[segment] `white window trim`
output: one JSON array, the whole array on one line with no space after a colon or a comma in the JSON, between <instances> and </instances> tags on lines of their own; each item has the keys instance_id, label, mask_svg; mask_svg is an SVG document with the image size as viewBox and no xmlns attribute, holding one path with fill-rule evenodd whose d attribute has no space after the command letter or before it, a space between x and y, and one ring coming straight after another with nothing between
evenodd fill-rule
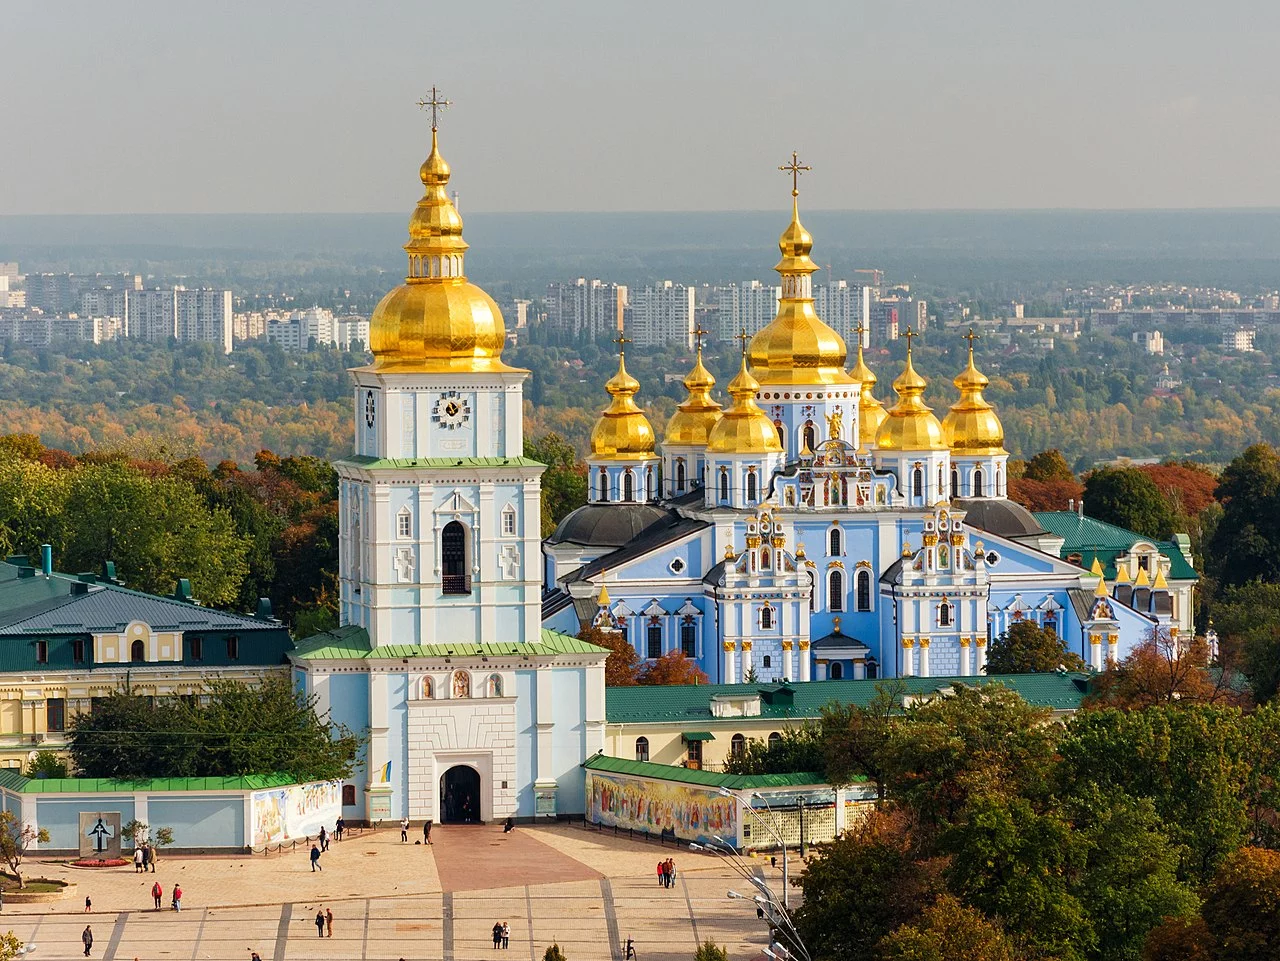
<instances>
[{"instance_id":1,"label":"white window trim","mask_svg":"<svg viewBox=\"0 0 1280 961\"><path fill-rule=\"evenodd\" d=\"M412 537L413 515L411 509L405 506L398 511L396 517L396 531L397 539L409 539ZM408 530L404 529L406 519Z\"/></svg>"}]
</instances>

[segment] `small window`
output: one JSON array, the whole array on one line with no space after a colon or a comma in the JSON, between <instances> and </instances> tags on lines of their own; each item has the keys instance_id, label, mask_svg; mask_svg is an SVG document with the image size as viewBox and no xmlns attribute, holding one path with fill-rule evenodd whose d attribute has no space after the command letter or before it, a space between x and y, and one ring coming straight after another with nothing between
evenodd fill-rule
<instances>
[{"instance_id":1,"label":"small window","mask_svg":"<svg viewBox=\"0 0 1280 961\"><path fill-rule=\"evenodd\" d=\"M598 479L598 500L602 502L608 502L609 498L609 483L607 473L602 469L599 474Z\"/></svg>"},{"instance_id":2,"label":"small window","mask_svg":"<svg viewBox=\"0 0 1280 961\"><path fill-rule=\"evenodd\" d=\"M981 468L975 468L973 476L973 497L984 497L984 483L983 472Z\"/></svg>"},{"instance_id":3,"label":"small window","mask_svg":"<svg viewBox=\"0 0 1280 961\"><path fill-rule=\"evenodd\" d=\"M513 508L509 507L503 510L502 519L502 533L506 536L513 536L516 532L516 515Z\"/></svg>"},{"instance_id":4,"label":"small window","mask_svg":"<svg viewBox=\"0 0 1280 961\"><path fill-rule=\"evenodd\" d=\"M629 502L635 500L634 487L634 474L629 470L624 472L623 496L623 500Z\"/></svg>"},{"instance_id":5,"label":"small window","mask_svg":"<svg viewBox=\"0 0 1280 961\"><path fill-rule=\"evenodd\" d=\"M356 802L356 789L354 785L347 784L342 786L342 805L345 807L355 806Z\"/></svg>"},{"instance_id":6,"label":"small window","mask_svg":"<svg viewBox=\"0 0 1280 961\"><path fill-rule=\"evenodd\" d=\"M487 696L493 698L500 698L504 696L503 692L504 690L502 677L498 674L493 674L489 676L487 683Z\"/></svg>"},{"instance_id":7,"label":"small window","mask_svg":"<svg viewBox=\"0 0 1280 961\"><path fill-rule=\"evenodd\" d=\"M781 742L781 737L780 733L775 731L770 733L768 736L768 743L770 747Z\"/></svg>"},{"instance_id":8,"label":"small window","mask_svg":"<svg viewBox=\"0 0 1280 961\"><path fill-rule=\"evenodd\" d=\"M48 663L48 641L37 641L35 644L36 658L36 662L42 664Z\"/></svg>"},{"instance_id":9,"label":"small window","mask_svg":"<svg viewBox=\"0 0 1280 961\"><path fill-rule=\"evenodd\" d=\"M696 657L696 644L697 630L695 621L692 615L686 615L681 624L681 650L685 657L692 658Z\"/></svg>"},{"instance_id":10,"label":"small window","mask_svg":"<svg viewBox=\"0 0 1280 961\"><path fill-rule=\"evenodd\" d=\"M1056 619L1052 616L1046 616L1043 623L1043 630L1055 636L1057 635L1057 626Z\"/></svg>"},{"instance_id":11,"label":"small window","mask_svg":"<svg viewBox=\"0 0 1280 961\"><path fill-rule=\"evenodd\" d=\"M949 627L952 623L952 607L950 603L944 601L939 605L938 612L938 624L942 627Z\"/></svg>"},{"instance_id":12,"label":"small window","mask_svg":"<svg viewBox=\"0 0 1280 961\"><path fill-rule=\"evenodd\" d=\"M203 658L203 644L202 637L198 636L191 636L187 641L189 659L193 661L201 661Z\"/></svg>"},{"instance_id":13,"label":"small window","mask_svg":"<svg viewBox=\"0 0 1280 961\"><path fill-rule=\"evenodd\" d=\"M767 669L772 667L771 659L771 655L764 655L762 659L762 667Z\"/></svg>"},{"instance_id":14,"label":"small window","mask_svg":"<svg viewBox=\"0 0 1280 961\"><path fill-rule=\"evenodd\" d=\"M685 462L682 458L676 460L676 490L683 493L686 483L686 469Z\"/></svg>"},{"instance_id":15,"label":"small window","mask_svg":"<svg viewBox=\"0 0 1280 961\"><path fill-rule=\"evenodd\" d=\"M913 496L918 497L923 497L923 469L916 467L913 472Z\"/></svg>"},{"instance_id":16,"label":"small window","mask_svg":"<svg viewBox=\"0 0 1280 961\"><path fill-rule=\"evenodd\" d=\"M757 474L753 471L749 471L747 475L747 500L754 503L757 499Z\"/></svg>"},{"instance_id":17,"label":"small window","mask_svg":"<svg viewBox=\"0 0 1280 961\"><path fill-rule=\"evenodd\" d=\"M132 641L130 652L130 660L135 663L145 663L147 659L146 654L145 643L140 639Z\"/></svg>"},{"instance_id":18,"label":"small window","mask_svg":"<svg viewBox=\"0 0 1280 961\"><path fill-rule=\"evenodd\" d=\"M838 680L843 679L843 673L844 669L842 663L836 662L829 665L829 678L833 680Z\"/></svg>"},{"instance_id":19,"label":"small window","mask_svg":"<svg viewBox=\"0 0 1280 961\"><path fill-rule=\"evenodd\" d=\"M48 732L55 733L65 732L65 698L47 698L46 703L46 728Z\"/></svg>"},{"instance_id":20,"label":"small window","mask_svg":"<svg viewBox=\"0 0 1280 961\"><path fill-rule=\"evenodd\" d=\"M687 756L686 766L691 769L700 769L702 764L702 741L689 741L686 748Z\"/></svg>"},{"instance_id":21,"label":"small window","mask_svg":"<svg viewBox=\"0 0 1280 961\"><path fill-rule=\"evenodd\" d=\"M829 574L828 597L828 607L833 612L844 612L844 604L843 571L834 568Z\"/></svg>"},{"instance_id":22,"label":"small window","mask_svg":"<svg viewBox=\"0 0 1280 961\"><path fill-rule=\"evenodd\" d=\"M719 481L719 499L722 501L729 501L729 480L727 470L721 467Z\"/></svg>"},{"instance_id":23,"label":"small window","mask_svg":"<svg viewBox=\"0 0 1280 961\"><path fill-rule=\"evenodd\" d=\"M238 660L239 656L239 641L237 636L231 635L226 638L226 642L227 656L229 660Z\"/></svg>"},{"instance_id":24,"label":"small window","mask_svg":"<svg viewBox=\"0 0 1280 961\"><path fill-rule=\"evenodd\" d=\"M1138 557L1138 566L1140 570L1146 571L1150 572L1150 558L1146 554Z\"/></svg>"},{"instance_id":25,"label":"small window","mask_svg":"<svg viewBox=\"0 0 1280 961\"><path fill-rule=\"evenodd\" d=\"M760 623L761 629L768 630L772 629L774 624L774 611L772 607L767 604L761 608L760 619Z\"/></svg>"},{"instance_id":26,"label":"small window","mask_svg":"<svg viewBox=\"0 0 1280 961\"><path fill-rule=\"evenodd\" d=\"M78 639L72 641L72 646L73 662L79 664L85 663L86 659L86 642L82 639Z\"/></svg>"},{"instance_id":27,"label":"small window","mask_svg":"<svg viewBox=\"0 0 1280 961\"><path fill-rule=\"evenodd\" d=\"M959 495L959 476L958 471L954 466L951 470L951 497L956 499Z\"/></svg>"},{"instance_id":28,"label":"small window","mask_svg":"<svg viewBox=\"0 0 1280 961\"><path fill-rule=\"evenodd\" d=\"M635 759L638 761L649 761L649 742L647 738L642 736L636 739L635 748Z\"/></svg>"},{"instance_id":29,"label":"small window","mask_svg":"<svg viewBox=\"0 0 1280 961\"><path fill-rule=\"evenodd\" d=\"M732 757L739 758L745 754L745 737L741 734L736 734L731 738L730 753Z\"/></svg>"},{"instance_id":30,"label":"small window","mask_svg":"<svg viewBox=\"0 0 1280 961\"><path fill-rule=\"evenodd\" d=\"M412 515L408 508L404 508L397 514L397 535L401 538L408 538L412 536L412 525L413 527Z\"/></svg>"},{"instance_id":31,"label":"small window","mask_svg":"<svg viewBox=\"0 0 1280 961\"><path fill-rule=\"evenodd\" d=\"M1071 553L1066 558L1067 562L1081 568L1083 565L1083 559L1081 553Z\"/></svg>"},{"instance_id":32,"label":"small window","mask_svg":"<svg viewBox=\"0 0 1280 961\"><path fill-rule=\"evenodd\" d=\"M650 624L647 629L647 657L651 659L656 659L662 657L662 630L660 624Z\"/></svg>"},{"instance_id":33,"label":"small window","mask_svg":"<svg viewBox=\"0 0 1280 961\"><path fill-rule=\"evenodd\" d=\"M856 576L856 603L858 612L871 611L871 572L864 568L859 570Z\"/></svg>"},{"instance_id":34,"label":"small window","mask_svg":"<svg viewBox=\"0 0 1280 961\"><path fill-rule=\"evenodd\" d=\"M829 554L834 557L842 556L842 533L839 527L833 527L829 533Z\"/></svg>"}]
</instances>

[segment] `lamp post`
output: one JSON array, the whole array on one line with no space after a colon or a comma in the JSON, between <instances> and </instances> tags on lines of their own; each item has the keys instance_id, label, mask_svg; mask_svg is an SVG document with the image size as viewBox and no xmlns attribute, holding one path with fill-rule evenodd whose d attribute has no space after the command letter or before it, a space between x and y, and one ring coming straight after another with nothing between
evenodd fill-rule
<instances>
[{"instance_id":1,"label":"lamp post","mask_svg":"<svg viewBox=\"0 0 1280 961\"><path fill-rule=\"evenodd\" d=\"M757 907L757 912L768 922L770 930L770 948L780 948L787 957L781 958L767 947L763 952L776 961L788 961L793 957L802 961L811 961L810 956L790 918L789 913L779 902L769 886L762 878L750 872L742 865L736 848L717 837L714 843L690 843L690 850L715 854L731 866L736 873L756 889L758 893L748 896L730 888L725 895L731 899L749 901Z\"/></svg>"},{"instance_id":2,"label":"lamp post","mask_svg":"<svg viewBox=\"0 0 1280 961\"><path fill-rule=\"evenodd\" d=\"M744 805L745 810L749 812L756 821L765 827L766 831L777 843L781 849L783 864L783 882L782 905L784 910L789 909L789 864L786 843L772 822L773 812L767 798L757 792L750 792L745 796L749 799L759 799L765 806L770 815L770 820L766 822L749 803ZM718 792L723 796L732 798L736 795L727 788L721 787ZM801 830L803 827L803 813L801 809Z\"/></svg>"}]
</instances>

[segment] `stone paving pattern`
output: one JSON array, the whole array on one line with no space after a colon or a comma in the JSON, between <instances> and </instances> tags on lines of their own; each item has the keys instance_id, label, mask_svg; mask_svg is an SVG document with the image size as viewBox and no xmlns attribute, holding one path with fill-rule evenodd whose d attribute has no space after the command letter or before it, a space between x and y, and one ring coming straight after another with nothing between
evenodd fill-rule
<instances>
[{"instance_id":1,"label":"stone paving pattern","mask_svg":"<svg viewBox=\"0 0 1280 961\"><path fill-rule=\"evenodd\" d=\"M109 961L180 959L184 961L248 961L250 949L267 961L370 959L537 961L554 939L570 961L622 961L622 941L633 937L639 961L688 961L699 941L709 937L728 947L731 959L759 958L768 934L747 903L726 898L726 890L749 888L724 860L690 851L567 826L519 828L506 836L495 826L437 826L430 847L420 844L420 828L401 844L398 829L386 828L332 844L319 873L310 871L306 849L273 857L167 857L145 878L129 868L92 870L28 861L26 875L62 878L76 883L66 899L42 905L6 905L0 926L37 947L28 957L36 961L82 958L81 931L90 922L96 935L92 957ZM678 869L676 886L663 890L654 871L658 859L674 856ZM510 949L494 952L490 931L496 919L510 923ZM319 906L334 911L333 937L317 938L314 918ZM154 912L149 889L156 879L164 886L166 909ZM174 880L184 888L182 913L167 908ZM780 873L757 861L775 891L781 893ZM94 912L83 914L84 896L92 897Z\"/></svg>"}]
</instances>

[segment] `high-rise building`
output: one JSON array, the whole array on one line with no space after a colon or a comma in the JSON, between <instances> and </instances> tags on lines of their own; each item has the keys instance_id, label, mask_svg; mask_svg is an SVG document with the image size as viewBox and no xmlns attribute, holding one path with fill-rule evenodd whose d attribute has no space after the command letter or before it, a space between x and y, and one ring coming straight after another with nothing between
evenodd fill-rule
<instances>
[{"instance_id":1,"label":"high-rise building","mask_svg":"<svg viewBox=\"0 0 1280 961\"><path fill-rule=\"evenodd\" d=\"M19 269L19 264L16 262L0 262L0 277L5 277L12 281L16 280L20 276Z\"/></svg>"},{"instance_id":2,"label":"high-rise building","mask_svg":"<svg viewBox=\"0 0 1280 961\"><path fill-rule=\"evenodd\" d=\"M344 350L351 350L355 348L367 349L370 337L369 318L345 315L336 318L334 322L334 345Z\"/></svg>"},{"instance_id":3,"label":"high-rise building","mask_svg":"<svg viewBox=\"0 0 1280 961\"><path fill-rule=\"evenodd\" d=\"M861 327L864 348L870 345L870 311L872 300L872 290L867 285L840 280L814 286L815 311L848 342L856 343L856 330Z\"/></svg>"},{"instance_id":4,"label":"high-rise building","mask_svg":"<svg viewBox=\"0 0 1280 961\"><path fill-rule=\"evenodd\" d=\"M28 307L39 309L48 314L62 314L74 309L71 275L66 273L39 273L27 275L25 283Z\"/></svg>"},{"instance_id":5,"label":"high-rise building","mask_svg":"<svg viewBox=\"0 0 1280 961\"><path fill-rule=\"evenodd\" d=\"M198 289L177 288L176 293L176 333L179 341L212 343L220 347L223 353L230 353L233 348L232 323L232 296L230 290Z\"/></svg>"},{"instance_id":6,"label":"high-rise building","mask_svg":"<svg viewBox=\"0 0 1280 961\"><path fill-rule=\"evenodd\" d=\"M555 334L576 338L584 334L596 339L614 340L623 329L623 315L628 303L628 288L624 285L593 279L579 278L572 284L554 283L548 285L546 300L548 329Z\"/></svg>"},{"instance_id":7,"label":"high-rise building","mask_svg":"<svg viewBox=\"0 0 1280 961\"><path fill-rule=\"evenodd\" d=\"M126 290L102 287L95 287L84 291L80 297L80 313L86 316L119 318L127 329L128 306Z\"/></svg>"},{"instance_id":8,"label":"high-rise building","mask_svg":"<svg viewBox=\"0 0 1280 961\"><path fill-rule=\"evenodd\" d=\"M153 342L162 342L178 336L177 323L177 302L176 291L171 288L152 288L135 291L128 291L126 299L126 336Z\"/></svg>"},{"instance_id":9,"label":"high-rise building","mask_svg":"<svg viewBox=\"0 0 1280 961\"><path fill-rule=\"evenodd\" d=\"M752 336L773 321L776 315L781 294L781 287L754 280L739 284L716 288L720 306L718 327L719 339L728 343L744 330Z\"/></svg>"},{"instance_id":10,"label":"high-rise building","mask_svg":"<svg viewBox=\"0 0 1280 961\"><path fill-rule=\"evenodd\" d=\"M695 288L664 280L658 285L638 289L632 292L628 313L630 318L628 332L631 339L637 346L656 346L668 343L680 343L690 350L693 345Z\"/></svg>"},{"instance_id":11,"label":"high-rise building","mask_svg":"<svg viewBox=\"0 0 1280 961\"><path fill-rule=\"evenodd\" d=\"M870 306L871 326L874 338L879 344L898 339L900 320L897 302L889 300L874 301Z\"/></svg>"}]
</instances>

